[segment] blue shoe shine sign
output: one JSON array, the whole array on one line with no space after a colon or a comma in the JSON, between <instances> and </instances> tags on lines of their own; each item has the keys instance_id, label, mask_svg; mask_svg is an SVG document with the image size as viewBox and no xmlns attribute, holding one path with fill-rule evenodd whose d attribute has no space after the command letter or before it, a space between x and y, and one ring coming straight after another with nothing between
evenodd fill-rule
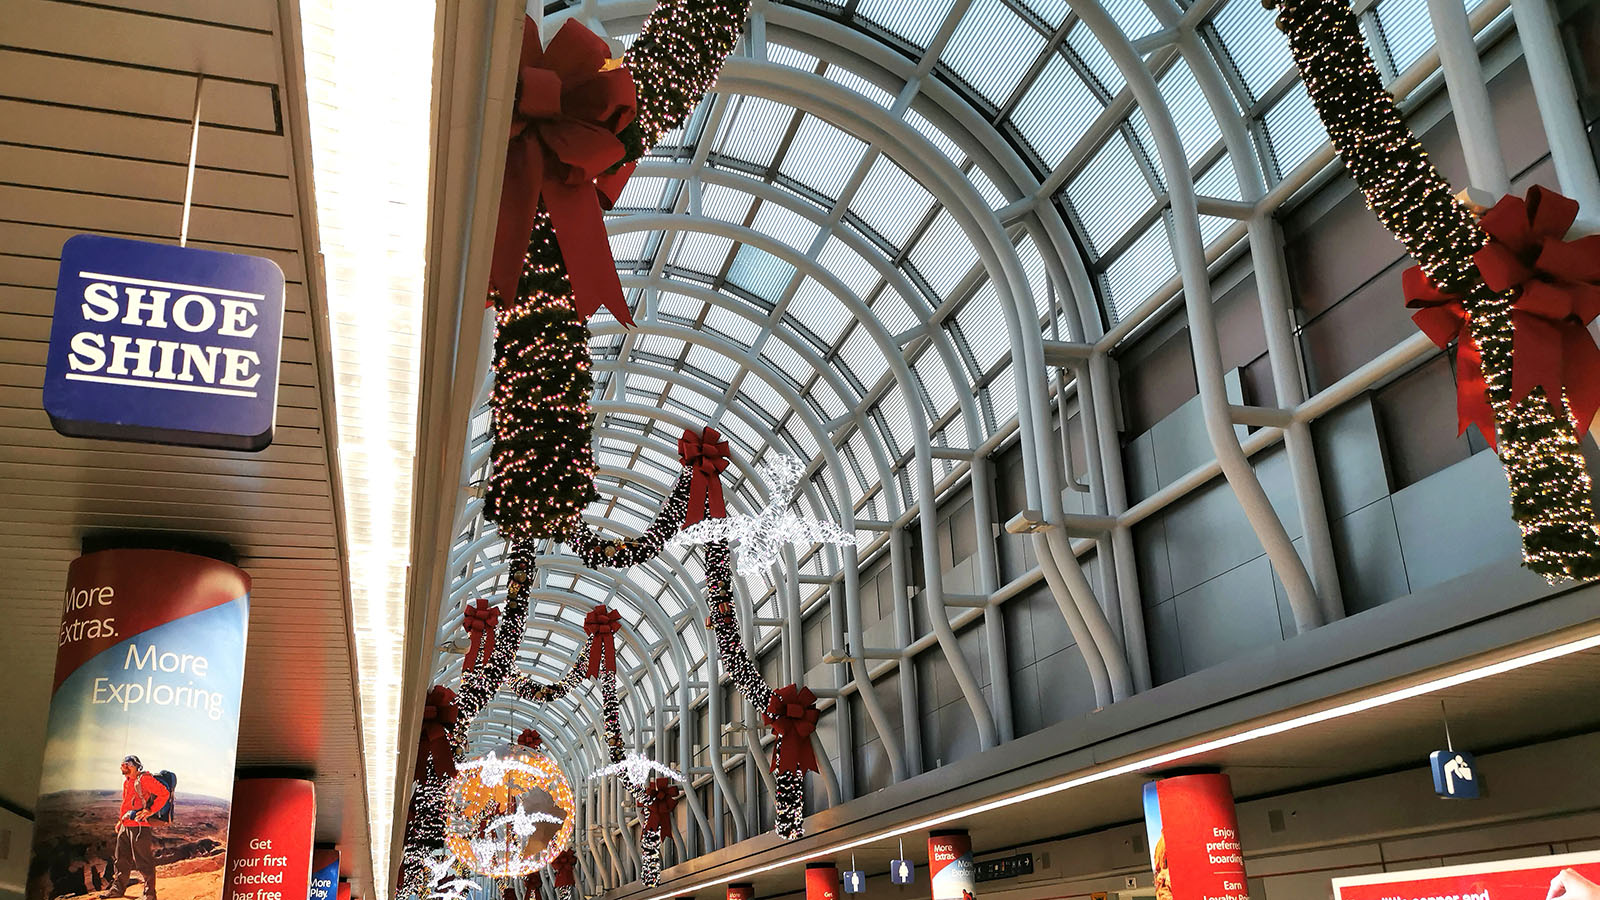
<instances>
[{"instance_id":1,"label":"blue shoe shine sign","mask_svg":"<svg viewBox=\"0 0 1600 900\"><path fill-rule=\"evenodd\" d=\"M267 448L273 438L284 313L284 275L273 261L258 257L86 234L71 237L62 248L44 391L44 406L57 432L72 436L250 451Z\"/></svg>"}]
</instances>

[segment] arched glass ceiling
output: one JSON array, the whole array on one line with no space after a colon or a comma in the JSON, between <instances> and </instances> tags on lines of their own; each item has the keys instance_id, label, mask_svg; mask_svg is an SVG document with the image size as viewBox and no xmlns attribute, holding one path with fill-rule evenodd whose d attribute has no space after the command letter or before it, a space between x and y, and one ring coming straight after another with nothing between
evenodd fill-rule
<instances>
[{"instance_id":1,"label":"arched glass ceiling","mask_svg":"<svg viewBox=\"0 0 1600 900\"><path fill-rule=\"evenodd\" d=\"M734 464L724 478L731 507L750 512L767 502L753 467L770 453L794 454L809 463L797 509L859 527L869 554L919 497L918 458L936 486L960 470L954 458L1016 427L1015 322L1058 340L1093 340L1176 291L1172 220L1149 122L1104 46L1064 0L777 0L763 4L718 87L640 166L608 218L613 254L640 327L627 333L602 313L592 321L600 500L586 511L591 522L620 535L642 532L677 476L674 444L683 427L714 424L732 443ZM1302 168L1326 163L1326 140L1273 21L1257 0L1105 0L1103 8L1145 59L1174 124L1202 205L1201 236L1211 254L1239 239L1243 225L1232 215ZM590 573L552 546L542 564L523 666L553 680L571 664L586 609L601 600L622 609L630 632L621 650L630 733L642 745L715 681L715 660L706 659L699 553L672 549L647 567ZM460 511L452 594L442 608L440 641L458 634L462 601L505 594L503 549L469 492ZM1391 81L1420 60L1433 43L1423 0L1358 2L1379 65ZM737 578L741 614L759 644L777 639L786 585L772 573L755 582ZM652 4L642 0L547 6L547 17L574 15L626 45ZM581 769L598 756L594 711L571 704L530 715L556 729ZM500 699L476 728L503 741L530 721L528 707ZM800 548L800 577L832 575L849 556L832 549ZM473 431L466 483L484 483L488 414L480 410ZM808 581L802 606L823 601L828 588ZM460 662L446 656L440 678Z\"/></svg>"}]
</instances>

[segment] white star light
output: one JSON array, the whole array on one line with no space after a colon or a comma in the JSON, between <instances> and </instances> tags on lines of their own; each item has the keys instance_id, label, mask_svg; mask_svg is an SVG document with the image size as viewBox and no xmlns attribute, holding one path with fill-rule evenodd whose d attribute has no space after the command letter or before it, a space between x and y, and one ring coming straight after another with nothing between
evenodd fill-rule
<instances>
[{"instance_id":1,"label":"white star light","mask_svg":"<svg viewBox=\"0 0 1600 900\"><path fill-rule=\"evenodd\" d=\"M431 900L463 900L472 891L481 890L481 886L468 878L450 878L455 862L454 856L441 852L423 860L429 874L426 888L423 893Z\"/></svg>"},{"instance_id":2,"label":"white star light","mask_svg":"<svg viewBox=\"0 0 1600 900\"><path fill-rule=\"evenodd\" d=\"M738 543L737 571L745 577L758 578L775 563L782 547L789 544L804 546L821 543L849 546L858 545L857 537L831 522L804 518L791 511L789 507L805 468L798 459L788 456L778 456L757 466L761 476L772 488L769 504L754 516L732 513L721 519L704 519L678 532L668 543L673 545L704 544L720 540Z\"/></svg>"},{"instance_id":3,"label":"white star light","mask_svg":"<svg viewBox=\"0 0 1600 900\"><path fill-rule=\"evenodd\" d=\"M685 777L675 770L648 757L631 751L626 751L622 760L594 771L590 776L591 780L621 774L633 788L643 787L653 775L666 777L681 783L685 782Z\"/></svg>"}]
</instances>

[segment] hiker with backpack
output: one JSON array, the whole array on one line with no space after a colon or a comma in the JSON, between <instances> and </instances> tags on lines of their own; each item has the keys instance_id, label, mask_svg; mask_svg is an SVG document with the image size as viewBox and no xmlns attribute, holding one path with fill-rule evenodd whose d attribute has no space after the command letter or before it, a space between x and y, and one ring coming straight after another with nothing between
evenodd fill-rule
<instances>
[{"instance_id":1,"label":"hiker with backpack","mask_svg":"<svg viewBox=\"0 0 1600 900\"><path fill-rule=\"evenodd\" d=\"M138 756L128 755L122 762L120 768L124 776L123 793L117 825L112 885L101 896L107 898L124 897L133 870L138 871L143 883L142 900L156 900L155 881L156 868L152 837L153 826L157 823L170 820L172 791L157 775L144 771Z\"/></svg>"}]
</instances>

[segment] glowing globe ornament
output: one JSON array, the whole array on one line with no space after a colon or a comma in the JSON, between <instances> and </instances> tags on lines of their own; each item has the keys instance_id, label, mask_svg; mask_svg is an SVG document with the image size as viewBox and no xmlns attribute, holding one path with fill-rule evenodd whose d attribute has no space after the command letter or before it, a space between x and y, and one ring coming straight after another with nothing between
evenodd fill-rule
<instances>
[{"instance_id":1,"label":"glowing globe ornament","mask_svg":"<svg viewBox=\"0 0 1600 900\"><path fill-rule=\"evenodd\" d=\"M492 877L521 877L544 868L570 844L574 828L574 802L571 788L556 764L545 754L525 751L501 758L492 752L483 757L458 764L458 774L446 791L448 818L445 834L446 847L460 865L477 874ZM560 815L548 811L552 802Z\"/></svg>"}]
</instances>

